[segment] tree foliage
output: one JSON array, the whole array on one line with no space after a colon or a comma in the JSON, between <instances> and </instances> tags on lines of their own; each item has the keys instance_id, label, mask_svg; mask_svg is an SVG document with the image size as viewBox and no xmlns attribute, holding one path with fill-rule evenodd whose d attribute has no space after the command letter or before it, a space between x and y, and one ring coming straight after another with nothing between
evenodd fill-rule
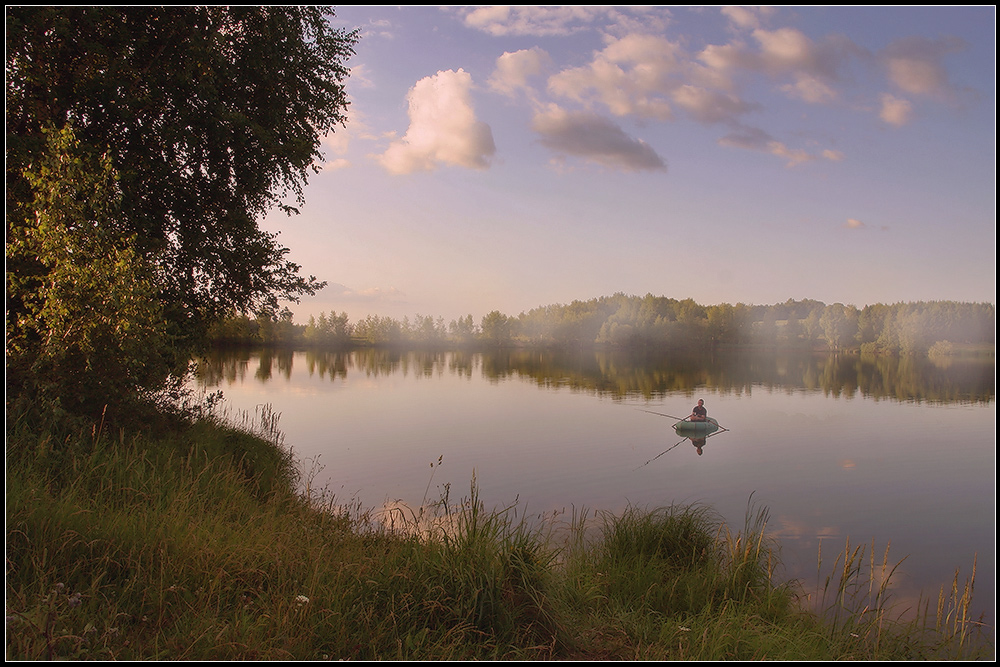
<instances>
[{"instance_id":1,"label":"tree foliage","mask_svg":"<svg viewBox=\"0 0 1000 667\"><path fill-rule=\"evenodd\" d=\"M18 7L7 11L8 230L31 223L33 195L23 175L44 148L43 130L72 125L81 144L108 152L122 195L122 213L109 231L123 238L135 237L136 251L160 267L162 298L171 305L170 317L204 323L227 311L249 311L315 290L321 283L300 276L273 234L258 229L257 218L272 207L301 201L303 187L318 157L321 137L346 121L345 60L351 54L357 35L329 28L326 11L311 7Z\"/></svg>"},{"instance_id":2,"label":"tree foliage","mask_svg":"<svg viewBox=\"0 0 1000 667\"><path fill-rule=\"evenodd\" d=\"M509 344L512 338L517 321L517 318L512 318L496 310L489 313L482 318L481 325L482 338L491 344L498 346Z\"/></svg>"},{"instance_id":3,"label":"tree foliage","mask_svg":"<svg viewBox=\"0 0 1000 667\"><path fill-rule=\"evenodd\" d=\"M16 378L30 378L33 399L42 398L62 411L74 413L100 410L110 397L130 395L160 383L176 361L172 356L153 269L136 253L133 238L121 238L108 231L119 218L119 196L115 176L106 155L95 155L80 146L69 129L47 134L47 149L24 175L36 196L32 204L36 214L33 224L15 228L7 240L8 254L33 257L46 271L40 275L8 274L8 290L21 294L21 311L8 315L8 327L18 335L8 336L8 352L23 373L16 373Z\"/></svg>"},{"instance_id":4,"label":"tree foliage","mask_svg":"<svg viewBox=\"0 0 1000 667\"><path fill-rule=\"evenodd\" d=\"M320 314L318 320L311 316L302 336L305 343L310 345L327 346L343 346L350 341L352 331L347 313L337 314L332 311L328 317L324 312Z\"/></svg>"},{"instance_id":5,"label":"tree foliage","mask_svg":"<svg viewBox=\"0 0 1000 667\"><path fill-rule=\"evenodd\" d=\"M71 329L81 346L95 348L107 344L125 356L130 350L97 339L133 325L141 329L157 318L175 345L190 346L220 317L238 312L275 312L280 299L295 300L325 284L302 276L275 235L258 228L259 217L276 206L293 213L320 155L320 138L346 122L345 64L357 40L357 34L329 27L330 10L313 7L48 7L7 8L7 299L8 353L44 355ZM131 300L96 302L88 287L121 279ZM95 172L55 170L51 137L61 136L63 166L89 160ZM76 329L58 314L76 311ZM141 363L142 354L126 363Z\"/></svg>"}]
</instances>

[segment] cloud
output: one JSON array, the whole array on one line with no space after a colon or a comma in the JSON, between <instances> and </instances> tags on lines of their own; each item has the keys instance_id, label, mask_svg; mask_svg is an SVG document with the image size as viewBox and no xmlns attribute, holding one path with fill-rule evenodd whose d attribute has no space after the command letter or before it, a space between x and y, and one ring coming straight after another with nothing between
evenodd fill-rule
<instances>
[{"instance_id":1,"label":"cloud","mask_svg":"<svg viewBox=\"0 0 1000 667\"><path fill-rule=\"evenodd\" d=\"M521 90L531 90L528 82L529 78L541 75L551 64L551 59L547 52L539 47L512 52L506 52L497 59L495 69L488 81L490 88L505 95L512 95Z\"/></svg>"},{"instance_id":2,"label":"cloud","mask_svg":"<svg viewBox=\"0 0 1000 667\"><path fill-rule=\"evenodd\" d=\"M752 35L759 45L758 61L763 68L774 73L784 73L803 74L812 77L835 78L839 60L835 51L828 48L824 49L799 30L792 28L783 28L771 31L759 29L753 31Z\"/></svg>"},{"instance_id":3,"label":"cloud","mask_svg":"<svg viewBox=\"0 0 1000 667\"><path fill-rule=\"evenodd\" d=\"M848 218L844 225L845 228L855 230L866 230L872 228L868 224L860 220L852 218ZM879 231L886 232L890 229L888 226L883 225L878 227Z\"/></svg>"},{"instance_id":4,"label":"cloud","mask_svg":"<svg viewBox=\"0 0 1000 667\"><path fill-rule=\"evenodd\" d=\"M644 34L631 34L621 38L611 40L602 51L596 53L589 65L564 70L549 79L548 89L552 94L576 101L584 102L593 99L605 105L613 115L622 116L632 114L645 118L665 120L672 116L667 94L684 83L687 58L679 45L659 36Z\"/></svg>"},{"instance_id":5,"label":"cloud","mask_svg":"<svg viewBox=\"0 0 1000 667\"><path fill-rule=\"evenodd\" d=\"M332 130L322 137L320 149L323 156L323 162L317 166L321 171L332 171L350 166L350 162L345 157L330 157L330 155L342 156L347 153L352 131L346 127L339 127L335 130Z\"/></svg>"},{"instance_id":6,"label":"cloud","mask_svg":"<svg viewBox=\"0 0 1000 667\"><path fill-rule=\"evenodd\" d=\"M887 93L881 96L881 108L879 116L885 122L891 125L897 126L901 126L910 122L912 118L912 104L907 100L899 98Z\"/></svg>"},{"instance_id":7,"label":"cloud","mask_svg":"<svg viewBox=\"0 0 1000 667\"><path fill-rule=\"evenodd\" d=\"M703 123L721 123L733 121L741 115L754 109L755 105L748 104L735 95L716 91L712 91L691 85L685 85L680 87L673 92L673 99L678 106L683 108L696 120Z\"/></svg>"},{"instance_id":8,"label":"cloud","mask_svg":"<svg viewBox=\"0 0 1000 667\"><path fill-rule=\"evenodd\" d=\"M435 75L420 80L411 89L408 95L410 125L404 137L392 142L387 150L376 159L392 174L406 174L418 171L430 171L441 165L450 165L476 169L487 169L496 150L490 126L477 120L471 99L472 78L464 69L440 71Z\"/></svg>"},{"instance_id":9,"label":"cloud","mask_svg":"<svg viewBox=\"0 0 1000 667\"><path fill-rule=\"evenodd\" d=\"M755 29L759 27L761 18L765 18L774 12L774 7L745 7L728 6L720 8L721 13L729 19L736 27L746 29Z\"/></svg>"},{"instance_id":10,"label":"cloud","mask_svg":"<svg viewBox=\"0 0 1000 667\"><path fill-rule=\"evenodd\" d=\"M369 68L363 64L353 65L350 69L350 76L347 84L348 88L352 88L356 87L370 89L376 87L368 73Z\"/></svg>"},{"instance_id":11,"label":"cloud","mask_svg":"<svg viewBox=\"0 0 1000 667\"><path fill-rule=\"evenodd\" d=\"M724 45L709 45L694 58L678 43L657 35L637 33L618 38L609 38L606 47L595 53L589 64L564 70L549 78L548 90L551 94L582 103L599 102L616 116L634 115L644 119L670 120L675 106L685 108L694 119L704 123L735 123L744 114L759 107L739 97L733 77L740 71L757 72L792 80L780 88L789 96L811 103L829 103L836 99L835 83L846 54L854 51L849 42L834 37L821 44L815 43L797 29L766 30L752 31L758 47L750 47L739 41Z\"/></svg>"},{"instance_id":12,"label":"cloud","mask_svg":"<svg viewBox=\"0 0 1000 667\"><path fill-rule=\"evenodd\" d=\"M836 160L844 156L833 151L826 151L818 155L786 145L758 129L748 127L740 121L746 114L760 109L760 105L746 100L738 93L732 77L741 71L757 72L792 79L783 89L787 95L813 103L830 102L837 96L832 86L845 53L851 52L850 46L835 38L818 45L799 31L791 29L768 31L757 29L752 33L760 46L749 47L739 41L723 46L709 46L693 60L680 44L657 35L633 34L618 38L608 38L606 46L595 54L589 64L564 70L549 78L548 89L551 94L586 105L596 102L605 106L615 116L630 116L650 120L672 120L679 109L698 123L727 125L734 130L719 141L722 145L758 151L780 157L793 166L820 158Z\"/></svg>"},{"instance_id":13,"label":"cloud","mask_svg":"<svg viewBox=\"0 0 1000 667\"><path fill-rule=\"evenodd\" d=\"M845 37L837 35L815 41L796 28L783 28L768 30L758 27L757 15L746 10L737 9L725 12L730 18L743 17L733 23L742 28L753 28L745 34L754 46L739 38L727 44L706 46L698 55L698 60L721 75L732 76L741 70L765 74L777 80L791 80L778 86L788 97L812 104L830 104L839 98L838 86L842 80L842 72L852 59L866 57L865 51Z\"/></svg>"},{"instance_id":14,"label":"cloud","mask_svg":"<svg viewBox=\"0 0 1000 667\"><path fill-rule=\"evenodd\" d=\"M364 39L379 38L391 40L395 38L394 26L387 20L370 20L361 28Z\"/></svg>"},{"instance_id":15,"label":"cloud","mask_svg":"<svg viewBox=\"0 0 1000 667\"><path fill-rule=\"evenodd\" d=\"M905 93L929 96L945 99L953 99L959 91L950 81L942 61L946 55L963 50L966 46L962 40L955 38L936 40L920 37L909 37L893 43L880 54L891 83Z\"/></svg>"},{"instance_id":16,"label":"cloud","mask_svg":"<svg viewBox=\"0 0 1000 667\"><path fill-rule=\"evenodd\" d=\"M357 290L338 283L330 283L323 289L321 296L327 301L359 303L393 303L401 301L406 295L395 287L382 288L376 287Z\"/></svg>"},{"instance_id":17,"label":"cloud","mask_svg":"<svg viewBox=\"0 0 1000 667\"><path fill-rule=\"evenodd\" d=\"M333 171L346 168L351 166L351 162L345 158L337 158L323 163L320 168L323 171Z\"/></svg>"},{"instance_id":18,"label":"cloud","mask_svg":"<svg viewBox=\"0 0 1000 667\"><path fill-rule=\"evenodd\" d=\"M756 28L751 35L760 48L756 51L739 51L730 55L730 59L751 70L765 73L775 78L791 79L790 83L782 85L780 89L790 97L812 104L826 104L836 101L839 96L837 88L842 79L841 73L853 57L864 57L864 51L844 36L830 36L818 41L811 39L799 30L792 28L782 28L770 31Z\"/></svg>"},{"instance_id":19,"label":"cloud","mask_svg":"<svg viewBox=\"0 0 1000 667\"><path fill-rule=\"evenodd\" d=\"M609 168L631 171L649 170L666 171L666 163L649 145L642 141L628 136L620 127L607 119L589 112L570 112L553 106L533 117L532 129L539 134L541 143L558 154L576 156Z\"/></svg>"},{"instance_id":20,"label":"cloud","mask_svg":"<svg viewBox=\"0 0 1000 667\"><path fill-rule=\"evenodd\" d=\"M793 167L822 158L832 161L841 161L844 157L841 152L827 149L822 151L817 155L802 149L794 149L775 139L763 130L752 127L739 127L737 130L721 138L718 143L723 146L766 153L786 160L786 166Z\"/></svg>"},{"instance_id":21,"label":"cloud","mask_svg":"<svg viewBox=\"0 0 1000 667\"><path fill-rule=\"evenodd\" d=\"M799 74L795 79L794 83L780 87L789 97L796 98L811 104L823 104L833 102L838 96L836 91L820 79Z\"/></svg>"},{"instance_id":22,"label":"cloud","mask_svg":"<svg viewBox=\"0 0 1000 667\"><path fill-rule=\"evenodd\" d=\"M482 31L494 36L563 36L590 29L596 20L607 19L614 23L628 15L624 10L611 7L587 6L485 6L474 8L462 8L458 10L463 16L463 21L467 27Z\"/></svg>"},{"instance_id":23,"label":"cloud","mask_svg":"<svg viewBox=\"0 0 1000 667\"><path fill-rule=\"evenodd\" d=\"M345 125L336 127L321 138L320 150L323 157L323 163L316 165L321 171L331 171L345 168L351 166L351 162L347 158L351 144L355 139L370 140L374 138L366 122L364 112L353 106L351 116Z\"/></svg>"}]
</instances>

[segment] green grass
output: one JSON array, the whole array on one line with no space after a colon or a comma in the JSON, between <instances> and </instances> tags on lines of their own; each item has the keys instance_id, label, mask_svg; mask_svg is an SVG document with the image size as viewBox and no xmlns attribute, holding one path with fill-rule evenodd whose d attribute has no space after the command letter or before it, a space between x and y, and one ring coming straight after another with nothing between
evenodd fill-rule
<instances>
[{"instance_id":1,"label":"green grass","mask_svg":"<svg viewBox=\"0 0 1000 667\"><path fill-rule=\"evenodd\" d=\"M968 619L972 582L959 582L916 620L895 620L884 589L893 567L870 551L848 545L819 589L819 612L809 611L800 584L778 581L773 547L766 537L767 510L748 507L746 525L734 534L706 507L630 508L621 515L577 513L561 525L552 520L529 528L512 507L488 510L480 503L474 479L468 496L453 505L447 496L423 511L377 515L358 506L340 508L332 497L299 494L298 464L281 442L273 415L262 413L235 426L213 418L153 434L52 433L9 419L7 435L7 658L152 660L297 659L463 660L468 659L604 659L779 660L993 658L989 631Z\"/></svg>"}]
</instances>

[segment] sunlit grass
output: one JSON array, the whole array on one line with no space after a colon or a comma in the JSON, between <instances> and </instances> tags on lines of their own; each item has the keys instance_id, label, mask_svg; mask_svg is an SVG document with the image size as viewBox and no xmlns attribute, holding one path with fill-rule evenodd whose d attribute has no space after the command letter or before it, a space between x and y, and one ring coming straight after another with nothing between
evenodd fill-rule
<instances>
[{"instance_id":1,"label":"sunlit grass","mask_svg":"<svg viewBox=\"0 0 1000 667\"><path fill-rule=\"evenodd\" d=\"M477 659L949 659L993 657L982 626L969 618L974 577L942 591L935 607L928 601L916 620L895 620L887 591L895 567L887 554L847 544L817 588L818 612L807 609L800 586L778 580L775 550L767 537L767 510L749 506L744 528L734 533L706 506L631 507L619 515L576 510L568 517L526 522L515 504L490 510L481 503L474 478L467 496L452 500L449 490L416 508L365 509L312 488L281 441L276 416L266 411L224 422L213 418L157 437L101 433L100 427L76 434L37 433L14 420L7 433L7 659L389 659L454 660Z\"/></svg>"}]
</instances>

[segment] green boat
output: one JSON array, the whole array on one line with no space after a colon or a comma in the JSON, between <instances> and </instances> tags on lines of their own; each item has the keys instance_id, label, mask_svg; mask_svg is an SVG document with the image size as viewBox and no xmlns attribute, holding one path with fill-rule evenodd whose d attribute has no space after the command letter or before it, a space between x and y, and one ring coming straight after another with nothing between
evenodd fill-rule
<instances>
[{"instance_id":1,"label":"green boat","mask_svg":"<svg viewBox=\"0 0 1000 667\"><path fill-rule=\"evenodd\" d=\"M678 434L684 436L692 436L707 435L715 432L720 428L718 422L714 419L710 417L703 421L698 422L690 421L681 421L674 424L673 427Z\"/></svg>"}]
</instances>

